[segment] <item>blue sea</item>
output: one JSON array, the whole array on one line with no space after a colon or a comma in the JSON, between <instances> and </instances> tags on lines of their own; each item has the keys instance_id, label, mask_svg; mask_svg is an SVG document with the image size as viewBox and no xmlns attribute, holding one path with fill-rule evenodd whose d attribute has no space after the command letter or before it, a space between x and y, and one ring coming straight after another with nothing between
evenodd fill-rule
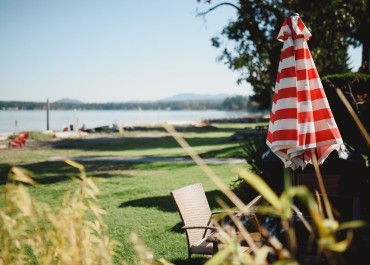
<instances>
[{"instance_id":1,"label":"blue sea","mask_svg":"<svg viewBox=\"0 0 370 265\"><path fill-rule=\"evenodd\" d=\"M79 110L55 110L49 111L49 119L47 119L47 110L0 110L0 133L31 131L43 131L47 130L47 120L49 120L49 130L56 131L61 131L65 127L81 128L83 125L86 129L104 126L111 126L114 124L125 127L134 126L140 126L160 124L165 122L174 123L192 123L199 122L210 119L221 119L246 117L248 112L217 111L215 110L196 111L144 110L89 110L77 111Z\"/></svg>"}]
</instances>

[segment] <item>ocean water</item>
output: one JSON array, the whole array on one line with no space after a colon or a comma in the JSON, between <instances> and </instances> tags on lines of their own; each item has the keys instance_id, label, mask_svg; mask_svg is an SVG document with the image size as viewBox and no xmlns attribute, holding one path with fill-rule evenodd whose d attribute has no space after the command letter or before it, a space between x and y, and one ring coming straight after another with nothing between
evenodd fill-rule
<instances>
[{"instance_id":1,"label":"ocean water","mask_svg":"<svg viewBox=\"0 0 370 265\"><path fill-rule=\"evenodd\" d=\"M65 127L70 127L71 125L75 128L80 128L84 125L86 129L116 124L127 127L128 126L151 125L160 124L165 122L174 123L189 123L198 122L209 119L239 118L247 116L248 112L236 112L209 110L203 111L170 111L160 110L156 111L152 110L105 110L86 110L82 111L70 110L53 110L49 112L49 130L60 131ZM47 114L46 110L0 110L0 133L28 131L43 131L47 130Z\"/></svg>"}]
</instances>

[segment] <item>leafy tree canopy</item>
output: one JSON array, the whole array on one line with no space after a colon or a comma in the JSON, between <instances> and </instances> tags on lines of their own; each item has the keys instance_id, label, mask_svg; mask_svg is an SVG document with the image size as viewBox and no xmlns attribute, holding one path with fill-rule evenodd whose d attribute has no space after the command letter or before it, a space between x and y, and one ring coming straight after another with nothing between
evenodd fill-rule
<instances>
[{"instance_id":1,"label":"leafy tree canopy","mask_svg":"<svg viewBox=\"0 0 370 265\"><path fill-rule=\"evenodd\" d=\"M216 3L210 0L196 0L203 3L214 5L198 15L205 15L217 8L234 8L237 15L235 19L230 21L223 29L219 36L212 38L212 45L222 51L218 59L226 63L231 70L240 72L240 78L236 81L239 83L248 82L252 85L254 93L252 100L259 102L261 108L266 108L270 106L272 89L275 83L282 45L276 38L283 22L290 12L298 12L302 19L313 35L308 42L314 60L320 76L337 73L344 73L349 71L347 49L350 44L358 44L361 39L354 36L362 21L367 7L367 0L330 0L326 1L318 0L258 0L242 0L230 2L222 2Z\"/></svg>"}]
</instances>

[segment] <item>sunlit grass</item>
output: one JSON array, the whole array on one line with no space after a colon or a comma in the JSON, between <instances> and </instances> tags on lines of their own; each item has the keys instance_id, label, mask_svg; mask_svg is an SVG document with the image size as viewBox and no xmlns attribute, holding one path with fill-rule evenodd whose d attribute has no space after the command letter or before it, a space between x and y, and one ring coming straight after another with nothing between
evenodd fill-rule
<instances>
[{"instance_id":1,"label":"sunlit grass","mask_svg":"<svg viewBox=\"0 0 370 265\"><path fill-rule=\"evenodd\" d=\"M26 148L0 149L0 164L18 164L33 163L46 160L52 157L102 156L134 157L173 156L187 156L184 151L168 133L158 130L151 130L149 131L125 131L124 133L96 134L92 137L88 137L77 139L62 139L58 140L54 139L38 137L26 144ZM217 127L197 132L185 128L181 134L198 153L203 157L240 157L239 149L239 143L236 141L229 141L229 137L239 130L243 130L240 125L235 127L233 124L217 124Z\"/></svg>"},{"instance_id":2,"label":"sunlit grass","mask_svg":"<svg viewBox=\"0 0 370 265\"><path fill-rule=\"evenodd\" d=\"M180 229L180 219L175 205L170 196L170 190L196 182L202 182L204 186L212 208L216 209L220 208L215 201L216 197L222 195L204 173L194 163L132 163L128 164L104 162L83 163L89 176L93 175L93 180L102 192L98 197L101 206L107 213L103 218L109 229L109 236L123 244L117 250L120 256L127 260L129 264L133 264L133 259L135 255L134 248L130 240L130 234L134 231L143 242L154 254L156 258L164 258L169 261L185 264L187 259L186 242L184 235ZM74 187L71 176L78 176L78 171L62 162L57 162L50 165L40 164L32 166L34 177L41 185L29 188L31 196L40 201L49 204L52 208L60 205L64 193ZM211 165L212 170L221 176L226 183L230 183L235 177L234 172L235 166L224 164L222 165ZM4 192L4 186L0 186L0 193Z\"/></svg>"}]
</instances>

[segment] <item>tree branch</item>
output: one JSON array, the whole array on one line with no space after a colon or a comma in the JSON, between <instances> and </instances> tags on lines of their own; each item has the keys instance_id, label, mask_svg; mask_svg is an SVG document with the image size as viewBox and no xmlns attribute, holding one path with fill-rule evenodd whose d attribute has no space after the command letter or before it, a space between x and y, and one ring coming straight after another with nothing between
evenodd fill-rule
<instances>
[{"instance_id":1,"label":"tree branch","mask_svg":"<svg viewBox=\"0 0 370 265\"><path fill-rule=\"evenodd\" d=\"M222 2L224 3L221 3L213 7L212 7L206 11L201 13L198 13L197 16L204 16L210 12L221 6L226 5L234 7L236 9L238 10L236 11L240 12L241 9L237 6L231 3L227 2Z\"/></svg>"}]
</instances>

